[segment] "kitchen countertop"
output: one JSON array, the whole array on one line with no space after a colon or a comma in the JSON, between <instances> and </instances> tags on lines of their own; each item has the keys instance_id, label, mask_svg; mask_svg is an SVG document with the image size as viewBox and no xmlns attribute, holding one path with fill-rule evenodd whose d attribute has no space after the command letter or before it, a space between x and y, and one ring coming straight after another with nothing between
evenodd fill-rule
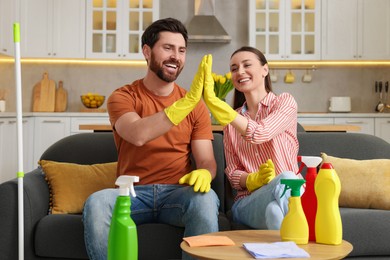
<instances>
[{"instance_id":1,"label":"kitchen countertop","mask_svg":"<svg viewBox=\"0 0 390 260\"><path fill-rule=\"evenodd\" d=\"M299 112L298 117L302 118L309 117L307 118L314 117L319 117L317 118L325 117L323 118L330 117L334 118L341 117L339 118L350 117L364 117L368 118L379 117L377 118L384 117L390 117L390 112L382 113L338 113L304 112ZM32 117L36 116L45 117L45 116L50 117L108 117L108 112L23 112L23 117ZM0 117L16 117L16 112L1 112Z\"/></svg>"},{"instance_id":2,"label":"kitchen countertop","mask_svg":"<svg viewBox=\"0 0 390 260\"><path fill-rule=\"evenodd\" d=\"M339 132L358 131L361 129L359 126L351 125L302 125L305 130L305 131L314 132ZM83 125L79 125L79 130L92 130L96 132L105 131L112 131L112 129L111 125L107 124L81 124ZM219 131L217 132L223 131L223 126L219 125L212 125L212 131Z\"/></svg>"}]
</instances>

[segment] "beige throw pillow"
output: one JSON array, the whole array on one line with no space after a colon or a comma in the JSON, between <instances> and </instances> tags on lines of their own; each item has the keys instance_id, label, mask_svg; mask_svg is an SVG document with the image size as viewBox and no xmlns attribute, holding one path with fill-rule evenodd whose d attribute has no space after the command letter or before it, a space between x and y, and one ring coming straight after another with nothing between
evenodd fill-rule
<instances>
[{"instance_id":1,"label":"beige throw pillow","mask_svg":"<svg viewBox=\"0 0 390 260\"><path fill-rule=\"evenodd\" d=\"M360 208L383 209L390 210L390 198L389 194L390 182L390 159L357 160L333 157L323 153L321 155L323 162L330 162L336 171L340 179L341 185L341 192L339 200L340 207Z\"/></svg>"},{"instance_id":2,"label":"beige throw pillow","mask_svg":"<svg viewBox=\"0 0 390 260\"><path fill-rule=\"evenodd\" d=\"M74 214L82 212L85 201L91 194L97 191L108 188L114 188L115 186L117 162L88 165L84 165L43 160L40 160L39 163L44 172L50 189L51 203L50 207L52 214L65 214L70 213Z\"/></svg>"}]
</instances>

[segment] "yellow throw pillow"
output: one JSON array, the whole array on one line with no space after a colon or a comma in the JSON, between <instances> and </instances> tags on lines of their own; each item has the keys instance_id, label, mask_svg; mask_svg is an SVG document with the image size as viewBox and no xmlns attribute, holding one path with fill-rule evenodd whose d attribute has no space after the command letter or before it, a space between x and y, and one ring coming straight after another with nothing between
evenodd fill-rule
<instances>
[{"instance_id":1,"label":"yellow throw pillow","mask_svg":"<svg viewBox=\"0 0 390 260\"><path fill-rule=\"evenodd\" d=\"M51 203L50 207L52 214L74 214L81 213L83 209L84 203L91 194L97 191L108 188L115 188L117 162L88 165L84 165L43 160L40 160L39 163L44 172L50 189Z\"/></svg>"},{"instance_id":2,"label":"yellow throw pillow","mask_svg":"<svg viewBox=\"0 0 390 260\"><path fill-rule=\"evenodd\" d=\"M340 179L341 185L341 192L339 200L340 207L360 208L383 209L390 210L390 197L388 193L390 185L390 159L357 160L333 157L323 153L321 155L323 162L330 162L336 171Z\"/></svg>"}]
</instances>

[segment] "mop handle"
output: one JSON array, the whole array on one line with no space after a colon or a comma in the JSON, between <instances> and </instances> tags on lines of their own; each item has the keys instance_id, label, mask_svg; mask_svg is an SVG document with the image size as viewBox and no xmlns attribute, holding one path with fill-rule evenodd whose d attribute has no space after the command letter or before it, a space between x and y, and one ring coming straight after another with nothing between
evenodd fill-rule
<instances>
[{"instance_id":1,"label":"mop handle","mask_svg":"<svg viewBox=\"0 0 390 260\"><path fill-rule=\"evenodd\" d=\"M23 138L22 105L22 99L21 76L20 47L20 27L19 23L14 23L13 30L14 34L15 52L15 71L16 93L16 101L17 123L18 164L18 170L17 174L18 180L18 231L19 242L18 244L19 252L19 260L24 260L24 209L23 198L24 194L23 189L23 179L24 175L23 166Z\"/></svg>"}]
</instances>

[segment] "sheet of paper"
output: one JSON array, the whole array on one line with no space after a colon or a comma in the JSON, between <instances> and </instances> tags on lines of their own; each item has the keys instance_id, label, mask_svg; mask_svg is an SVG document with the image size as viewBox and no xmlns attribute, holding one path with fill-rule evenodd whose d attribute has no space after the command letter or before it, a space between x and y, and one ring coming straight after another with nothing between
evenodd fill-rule
<instances>
[{"instance_id":1,"label":"sheet of paper","mask_svg":"<svg viewBox=\"0 0 390 260\"><path fill-rule=\"evenodd\" d=\"M273 243L244 243L243 245L246 250L253 256L257 259L268 258L309 258L310 256L306 251L300 248L293 242L277 242Z\"/></svg>"}]
</instances>

